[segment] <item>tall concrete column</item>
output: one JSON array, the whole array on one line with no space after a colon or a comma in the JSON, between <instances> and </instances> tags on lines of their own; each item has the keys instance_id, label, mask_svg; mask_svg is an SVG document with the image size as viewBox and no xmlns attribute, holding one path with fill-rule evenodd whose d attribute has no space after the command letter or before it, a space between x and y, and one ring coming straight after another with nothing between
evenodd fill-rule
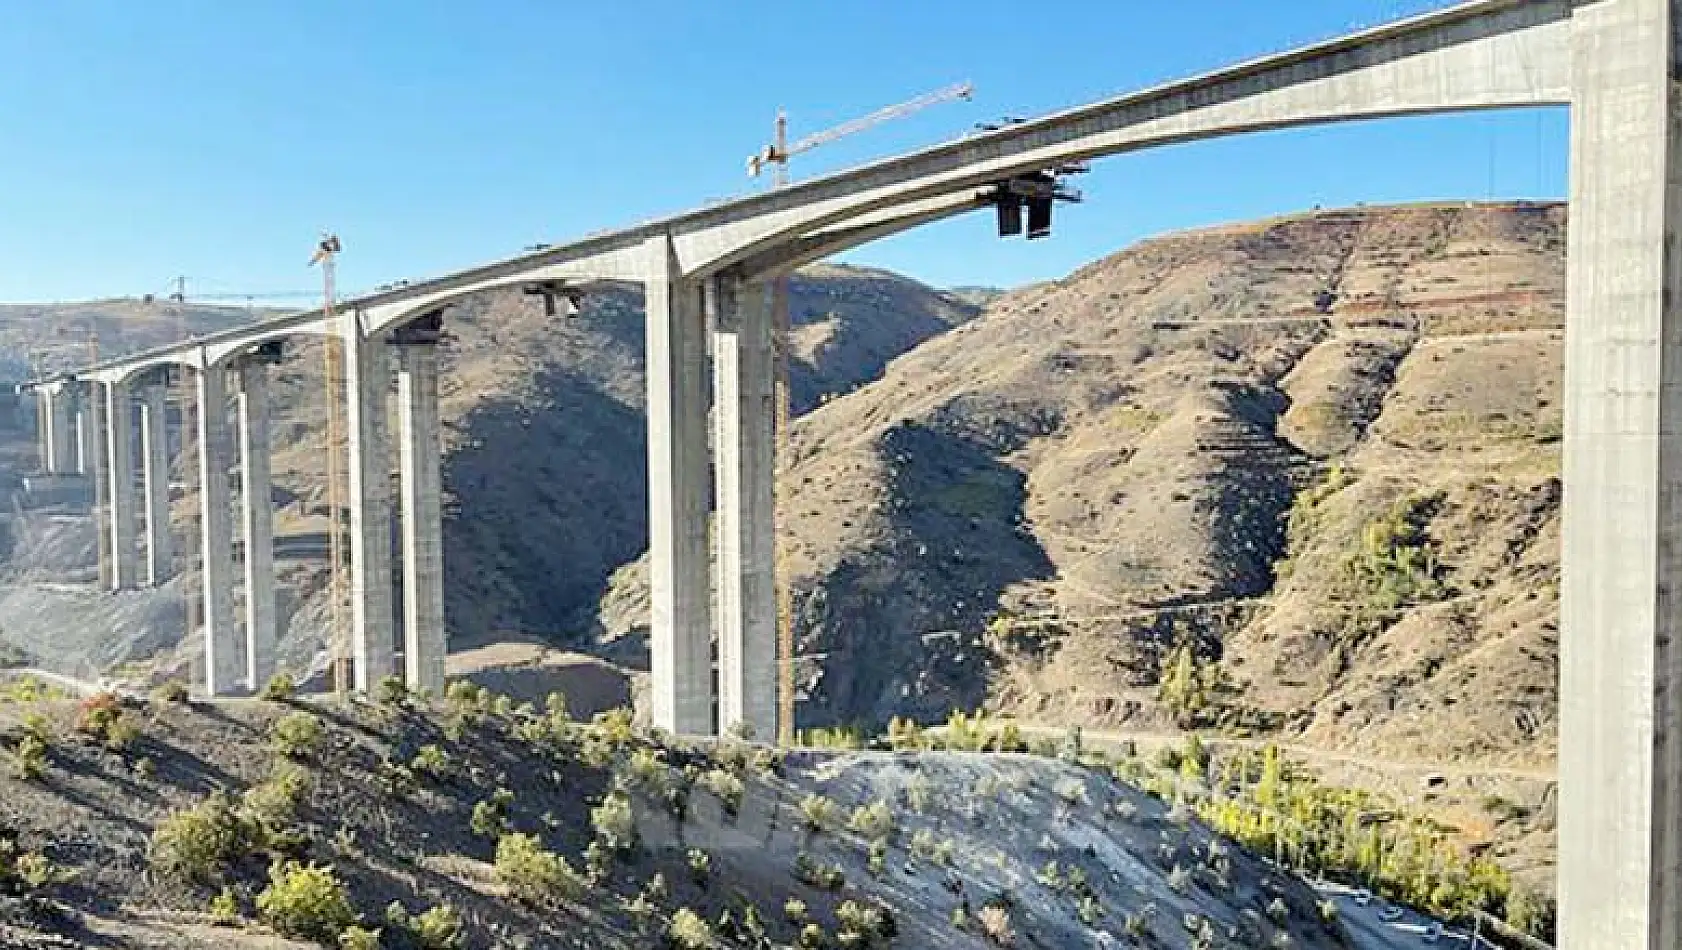
<instances>
[{"instance_id":1,"label":"tall concrete column","mask_svg":"<svg viewBox=\"0 0 1682 950\"><path fill-rule=\"evenodd\" d=\"M147 386L141 406L141 450L143 517L145 537L145 559L143 567L143 583L152 588L165 583L173 574L173 541L170 529L169 484L169 460L167 439L166 387L163 383Z\"/></svg>"},{"instance_id":2,"label":"tall concrete column","mask_svg":"<svg viewBox=\"0 0 1682 950\"><path fill-rule=\"evenodd\" d=\"M104 385L105 407L105 452L109 479L108 496L110 500L108 510L109 549L111 553L111 588L116 591L137 587L137 513L133 463L136 446L133 405L128 382L111 382Z\"/></svg>"},{"instance_id":3,"label":"tall concrete column","mask_svg":"<svg viewBox=\"0 0 1682 950\"><path fill-rule=\"evenodd\" d=\"M228 472L232 456L225 369L218 367L200 371L197 386L197 436L199 451L200 522L206 691L209 695L232 694L242 677L244 666L234 622L232 596L233 574L233 533Z\"/></svg>"},{"instance_id":4,"label":"tall concrete column","mask_svg":"<svg viewBox=\"0 0 1682 950\"><path fill-rule=\"evenodd\" d=\"M648 241L649 272L645 279L646 315L651 620L651 674L653 723L677 734L707 734L713 730L713 685L707 581L708 452L707 447L706 333L697 287L684 281L668 235Z\"/></svg>"},{"instance_id":5,"label":"tall concrete column","mask_svg":"<svg viewBox=\"0 0 1682 950\"><path fill-rule=\"evenodd\" d=\"M53 455L52 442L51 403L53 397L50 391L44 387L33 389L36 419L35 430L38 455L38 471L49 474L52 470L52 459Z\"/></svg>"},{"instance_id":6,"label":"tall concrete column","mask_svg":"<svg viewBox=\"0 0 1682 950\"><path fill-rule=\"evenodd\" d=\"M273 552L273 528L267 364L255 358L240 363L237 405L241 482L240 513L244 552L243 575L245 598L245 677L252 691L260 689L275 672L276 604Z\"/></svg>"},{"instance_id":7,"label":"tall concrete column","mask_svg":"<svg viewBox=\"0 0 1682 950\"><path fill-rule=\"evenodd\" d=\"M1559 946L1565 950L1658 950L1682 946L1682 309L1682 248L1682 125L1676 83L1679 0L1605 0L1573 10L1573 93L1562 531L1559 843Z\"/></svg>"},{"instance_id":8,"label":"tall concrete column","mask_svg":"<svg viewBox=\"0 0 1682 950\"><path fill-rule=\"evenodd\" d=\"M400 492L403 560L405 682L411 690L438 694L444 687L447 644L444 620L441 503L441 441L438 402L436 343L407 343L397 347Z\"/></svg>"},{"instance_id":9,"label":"tall concrete column","mask_svg":"<svg viewBox=\"0 0 1682 950\"><path fill-rule=\"evenodd\" d=\"M111 590L114 580L111 553L112 530L110 521L111 497L107 455L108 440L106 432L109 421L106 417L106 400L99 383L88 382L80 394L77 417L82 431L90 436L81 442L85 452L81 458L82 471L92 484L93 504L93 522L95 527L98 571L98 587Z\"/></svg>"},{"instance_id":10,"label":"tall concrete column","mask_svg":"<svg viewBox=\"0 0 1682 950\"><path fill-rule=\"evenodd\" d=\"M778 734L778 670L774 552L773 352L769 288L763 282L740 285L726 277L711 281L707 301L714 320L713 347L715 484L714 559L718 633L719 726L726 731L743 724L759 739L774 742Z\"/></svg>"},{"instance_id":11,"label":"tall concrete column","mask_svg":"<svg viewBox=\"0 0 1682 950\"><path fill-rule=\"evenodd\" d=\"M76 401L75 384L60 382L43 389L40 394L43 401L43 471L49 474L68 474L80 471L80 460L76 448Z\"/></svg>"},{"instance_id":12,"label":"tall concrete column","mask_svg":"<svg viewBox=\"0 0 1682 950\"><path fill-rule=\"evenodd\" d=\"M362 338L356 312L344 316L349 483L352 628L352 652L355 667L354 682L357 691L368 692L384 677L394 673L394 632L392 600L390 481L390 460L386 432L387 398L390 380L387 346L384 340Z\"/></svg>"}]
</instances>

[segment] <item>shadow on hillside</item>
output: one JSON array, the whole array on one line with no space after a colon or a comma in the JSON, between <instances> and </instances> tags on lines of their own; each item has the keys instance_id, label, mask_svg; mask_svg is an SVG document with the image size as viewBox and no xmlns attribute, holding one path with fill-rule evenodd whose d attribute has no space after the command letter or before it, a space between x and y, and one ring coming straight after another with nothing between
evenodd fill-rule
<instances>
[{"instance_id":1,"label":"shadow on hillside","mask_svg":"<svg viewBox=\"0 0 1682 950\"><path fill-rule=\"evenodd\" d=\"M855 722L879 724L895 714L942 720L953 708L972 709L982 704L993 659L981 640L987 622L995 613L1000 595L1015 583L1052 577L1056 569L1035 538L1020 528L1026 496L1026 477L959 435L907 421L884 434L879 451L891 463L892 531L881 543L846 560L829 577L821 589L797 592L797 628L805 638L803 653L828 653L821 682L803 711L812 723Z\"/></svg>"},{"instance_id":2,"label":"shadow on hillside","mask_svg":"<svg viewBox=\"0 0 1682 950\"><path fill-rule=\"evenodd\" d=\"M462 645L505 630L565 640L564 620L600 600L612 571L640 554L647 544L646 427L642 410L615 399L582 375L548 369L532 379L537 392L529 403L506 398L481 404L456 424L463 438L444 461L444 556L449 567L446 599L447 623Z\"/></svg>"}]
</instances>

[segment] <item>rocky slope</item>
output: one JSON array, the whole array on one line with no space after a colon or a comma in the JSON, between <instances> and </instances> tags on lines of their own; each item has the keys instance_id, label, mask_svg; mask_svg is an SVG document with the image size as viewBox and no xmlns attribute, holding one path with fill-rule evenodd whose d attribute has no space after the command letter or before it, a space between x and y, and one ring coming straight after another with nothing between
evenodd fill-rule
<instances>
[{"instance_id":1,"label":"rocky slope","mask_svg":"<svg viewBox=\"0 0 1682 950\"><path fill-rule=\"evenodd\" d=\"M0 945L15 947L301 948L307 946L473 948L785 947L798 945L929 948L1147 946L1165 949L1224 946L1350 947L1337 920L1323 920L1311 889L1103 769L1025 755L957 753L776 753L739 746L664 746L607 719L590 727L457 692L447 708L236 701L210 706L158 699L114 705L0 701L0 745L10 752L0 778ZM311 867L317 887L294 903L279 902L288 868ZM381 934L348 942L353 926Z\"/></svg>"}]
</instances>

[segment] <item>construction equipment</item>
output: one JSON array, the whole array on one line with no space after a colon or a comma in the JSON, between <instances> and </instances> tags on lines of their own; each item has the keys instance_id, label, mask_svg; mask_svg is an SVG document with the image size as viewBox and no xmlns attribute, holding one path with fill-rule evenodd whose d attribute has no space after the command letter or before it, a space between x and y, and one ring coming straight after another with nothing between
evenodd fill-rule
<instances>
[{"instance_id":1,"label":"construction equipment","mask_svg":"<svg viewBox=\"0 0 1682 950\"><path fill-rule=\"evenodd\" d=\"M348 634L344 619L344 542L342 531L343 488L341 482L340 453L344 427L338 395L343 389L343 341L337 334L329 333L324 340L324 363L327 427L325 474L328 495L329 587L330 628L328 633L335 691L341 699L348 695L351 681ZM336 235L324 233L309 261L311 265L320 265L323 279L323 314L330 322L335 314L336 259L343 246Z\"/></svg>"},{"instance_id":2,"label":"construction equipment","mask_svg":"<svg viewBox=\"0 0 1682 950\"><path fill-rule=\"evenodd\" d=\"M899 104L895 104L806 137L791 145L787 143L787 117L783 110L777 111L774 142L746 160L749 177L758 177L766 165L774 165L774 184L778 187L787 183L787 165L789 158L834 140L865 130L883 122L906 116L930 106L960 99L968 101L973 97L973 85L966 81L936 90Z\"/></svg>"},{"instance_id":3,"label":"construction equipment","mask_svg":"<svg viewBox=\"0 0 1682 950\"><path fill-rule=\"evenodd\" d=\"M773 142L747 160L748 176L757 178L768 165L773 168L773 188L788 184L788 159L824 144L893 119L903 117L933 105L973 97L973 85L966 80L888 107L787 144L787 113L779 108L775 121ZM778 636L778 744L787 746L793 743L795 703L793 660L794 647L791 593L785 561L785 544L774 539ZM770 286L775 373L773 466L778 469L786 465L790 412L789 364L789 282L786 275L777 277ZM773 509L785 509L781 477L774 478Z\"/></svg>"}]
</instances>

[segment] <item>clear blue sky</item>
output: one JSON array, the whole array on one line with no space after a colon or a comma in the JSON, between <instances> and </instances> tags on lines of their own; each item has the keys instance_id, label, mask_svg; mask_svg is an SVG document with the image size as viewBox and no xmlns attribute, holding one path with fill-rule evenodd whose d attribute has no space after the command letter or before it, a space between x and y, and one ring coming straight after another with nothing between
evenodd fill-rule
<instances>
[{"instance_id":1,"label":"clear blue sky","mask_svg":"<svg viewBox=\"0 0 1682 950\"><path fill-rule=\"evenodd\" d=\"M319 230L331 227L343 237L342 282L350 288L441 273L519 250L751 190L743 160L768 138L776 106L787 107L796 137L960 79L976 82L976 101L942 105L795 159L799 178L952 137L999 116L1040 114L1428 9L1441 0L1092 0L1030 5L996 0L570 0L212 2L208 0L70 0L0 5L0 301L70 299L160 291L175 273L189 276L189 293L307 290L318 280L305 263ZM1241 137L1108 159L1081 182L1089 201L1060 211L1055 237L1035 244L994 239L986 217L960 219L858 250L848 259L892 268L936 284L1012 284L1056 276L1151 233L1308 207L1446 197L1554 197L1564 193L1566 116L1550 110L1368 123Z\"/></svg>"}]
</instances>

